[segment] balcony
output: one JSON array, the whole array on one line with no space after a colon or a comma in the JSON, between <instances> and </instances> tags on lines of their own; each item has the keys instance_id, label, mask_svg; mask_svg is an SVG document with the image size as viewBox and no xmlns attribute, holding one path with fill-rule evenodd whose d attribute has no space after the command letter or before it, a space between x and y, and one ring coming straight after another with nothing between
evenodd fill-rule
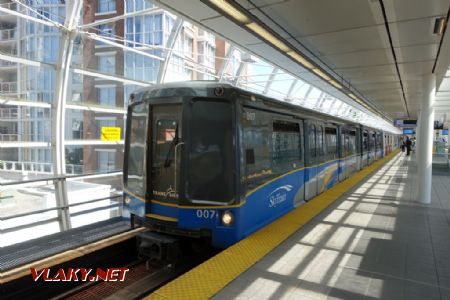
<instances>
[{"instance_id":1,"label":"balcony","mask_svg":"<svg viewBox=\"0 0 450 300\"><path fill-rule=\"evenodd\" d=\"M15 62L3 60L0 60L0 69L2 69L15 68L17 65L17 63Z\"/></svg>"},{"instance_id":2,"label":"balcony","mask_svg":"<svg viewBox=\"0 0 450 300\"><path fill-rule=\"evenodd\" d=\"M16 29L14 28L12 29L4 29L0 30L0 42L9 41L15 41L16 33Z\"/></svg>"},{"instance_id":3,"label":"balcony","mask_svg":"<svg viewBox=\"0 0 450 300\"><path fill-rule=\"evenodd\" d=\"M19 140L19 135L17 134L4 134L0 133L0 142L14 142Z\"/></svg>"},{"instance_id":4,"label":"balcony","mask_svg":"<svg viewBox=\"0 0 450 300\"><path fill-rule=\"evenodd\" d=\"M17 10L17 4L12 2L8 3L2 3L1 2L0 7L8 9L15 11ZM0 12L0 16L5 16L5 15L9 16L11 15L5 12L1 11Z\"/></svg>"},{"instance_id":5,"label":"balcony","mask_svg":"<svg viewBox=\"0 0 450 300\"><path fill-rule=\"evenodd\" d=\"M0 82L0 93L5 94L12 93L16 93L17 91L17 82Z\"/></svg>"},{"instance_id":6,"label":"balcony","mask_svg":"<svg viewBox=\"0 0 450 300\"><path fill-rule=\"evenodd\" d=\"M0 119L18 119L18 108L0 108Z\"/></svg>"},{"instance_id":7,"label":"balcony","mask_svg":"<svg viewBox=\"0 0 450 300\"><path fill-rule=\"evenodd\" d=\"M12 161L0 161L0 171L28 171L38 173L53 173L53 163L28 162ZM66 174L72 175L79 174L83 174L84 170L83 169L83 165L79 165L67 164L66 167Z\"/></svg>"}]
</instances>

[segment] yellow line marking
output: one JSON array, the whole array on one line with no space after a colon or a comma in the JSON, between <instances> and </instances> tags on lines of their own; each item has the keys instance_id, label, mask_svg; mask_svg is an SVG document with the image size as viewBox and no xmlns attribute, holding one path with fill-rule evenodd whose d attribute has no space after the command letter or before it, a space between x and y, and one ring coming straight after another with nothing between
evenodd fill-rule
<instances>
[{"instance_id":1,"label":"yellow line marking","mask_svg":"<svg viewBox=\"0 0 450 300\"><path fill-rule=\"evenodd\" d=\"M343 194L377 169L399 152L398 149L384 158L375 162L358 172L348 179L338 184L277 220L237 243L183 275L159 289L144 299L208 299L218 292L239 275L249 268L314 217L336 200Z\"/></svg>"},{"instance_id":2,"label":"yellow line marking","mask_svg":"<svg viewBox=\"0 0 450 300\"><path fill-rule=\"evenodd\" d=\"M154 214L147 214L146 216L150 218L166 221L174 222L178 222L178 219L176 218L160 215Z\"/></svg>"}]
</instances>

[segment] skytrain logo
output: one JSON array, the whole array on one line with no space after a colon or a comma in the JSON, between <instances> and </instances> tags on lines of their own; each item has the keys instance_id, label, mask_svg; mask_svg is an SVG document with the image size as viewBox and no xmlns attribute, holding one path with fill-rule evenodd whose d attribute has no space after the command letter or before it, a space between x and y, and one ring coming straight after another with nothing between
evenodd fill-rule
<instances>
[{"instance_id":1,"label":"skytrain logo","mask_svg":"<svg viewBox=\"0 0 450 300\"><path fill-rule=\"evenodd\" d=\"M94 271L93 269L87 268L69 268L65 270L61 268L54 272L51 271L50 268L45 268L39 271L34 268L30 268L31 274L34 281L42 280L47 282L70 281L80 281L84 282L91 281L89 282L98 281L124 281L126 274L129 270L129 268L112 268L102 269L98 268Z\"/></svg>"},{"instance_id":2,"label":"skytrain logo","mask_svg":"<svg viewBox=\"0 0 450 300\"><path fill-rule=\"evenodd\" d=\"M287 200L287 193L291 191L294 187L291 185L285 185L280 187L279 187L270 193L268 197L269 201L269 208L274 208L276 207Z\"/></svg>"}]
</instances>

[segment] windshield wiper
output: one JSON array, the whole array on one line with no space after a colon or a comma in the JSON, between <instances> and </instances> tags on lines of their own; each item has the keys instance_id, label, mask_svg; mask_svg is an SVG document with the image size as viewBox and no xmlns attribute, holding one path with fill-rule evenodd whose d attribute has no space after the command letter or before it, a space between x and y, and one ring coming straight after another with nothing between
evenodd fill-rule
<instances>
[{"instance_id":1,"label":"windshield wiper","mask_svg":"<svg viewBox=\"0 0 450 300\"><path fill-rule=\"evenodd\" d=\"M177 143L178 145L178 125L177 123L175 130L175 135L170 145L170 147L165 160L164 163L164 168L166 168L170 167L172 159L170 158L172 151L174 148Z\"/></svg>"}]
</instances>

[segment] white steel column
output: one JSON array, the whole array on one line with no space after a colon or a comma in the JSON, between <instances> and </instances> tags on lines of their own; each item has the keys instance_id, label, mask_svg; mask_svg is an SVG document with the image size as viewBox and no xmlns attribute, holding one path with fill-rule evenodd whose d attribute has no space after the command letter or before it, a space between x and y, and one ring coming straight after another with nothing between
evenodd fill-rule
<instances>
[{"instance_id":1,"label":"white steel column","mask_svg":"<svg viewBox=\"0 0 450 300\"><path fill-rule=\"evenodd\" d=\"M434 73L425 77L423 84L423 96L420 117L421 124L420 125L420 135L418 147L419 151L418 164L418 197L419 202L427 204L431 203L431 187L432 165L433 128L434 120L434 110L436 83L436 77Z\"/></svg>"},{"instance_id":2,"label":"white steel column","mask_svg":"<svg viewBox=\"0 0 450 300\"><path fill-rule=\"evenodd\" d=\"M157 78L156 83L159 84L164 82L168 67L169 67L169 63L173 53L175 44L180 33L182 28L183 22L183 20L179 17L178 17L175 22L172 29L166 45L165 55L164 60L160 65ZM183 55L182 53L178 53L179 56Z\"/></svg>"},{"instance_id":3,"label":"white steel column","mask_svg":"<svg viewBox=\"0 0 450 300\"><path fill-rule=\"evenodd\" d=\"M61 32L59 55L59 60L56 69L56 81L54 93L54 100L52 104L52 155L54 167L54 174L58 176L66 174L65 165L65 147L64 143L65 115L65 108L67 93L70 66L72 58L73 42L76 35L76 28L82 5L82 0L77 0L73 1L68 1L66 5L66 20L63 28L60 28ZM66 230L71 228L71 224L68 203L66 184L65 180L55 180L55 195L57 206L61 208L58 212L61 230Z\"/></svg>"}]
</instances>

